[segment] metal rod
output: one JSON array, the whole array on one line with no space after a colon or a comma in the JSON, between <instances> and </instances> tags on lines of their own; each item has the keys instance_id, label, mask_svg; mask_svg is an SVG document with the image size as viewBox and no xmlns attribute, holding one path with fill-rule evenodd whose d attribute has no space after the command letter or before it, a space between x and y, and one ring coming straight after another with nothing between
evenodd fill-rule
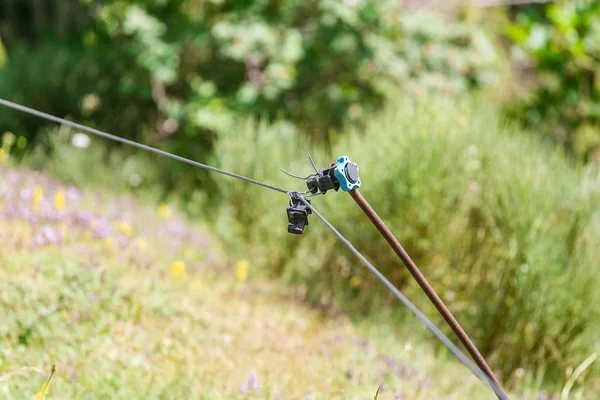
<instances>
[{"instance_id":1,"label":"metal rod","mask_svg":"<svg viewBox=\"0 0 600 400\"><path fill-rule=\"evenodd\" d=\"M314 169L317 174L319 173L319 172L310 154L308 157L310 161L310 162Z\"/></svg>"},{"instance_id":2,"label":"metal rod","mask_svg":"<svg viewBox=\"0 0 600 400\"><path fill-rule=\"evenodd\" d=\"M456 334L468 352L476 363L494 382L503 391L504 398L508 397L502 388L500 383L470 338L432 287L414 262L393 234L358 190L352 190L348 192L353 199L367 216L390 245L441 315Z\"/></svg>"}]
</instances>

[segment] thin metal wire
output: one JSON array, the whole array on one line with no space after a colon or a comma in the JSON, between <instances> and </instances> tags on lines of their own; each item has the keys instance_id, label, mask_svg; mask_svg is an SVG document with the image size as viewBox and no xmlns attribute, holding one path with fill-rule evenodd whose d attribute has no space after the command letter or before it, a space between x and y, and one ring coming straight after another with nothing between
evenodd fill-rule
<instances>
[{"instance_id":1,"label":"thin metal wire","mask_svg":"<svg viewBox=\"0 0 600 400\"><path fill-rule=\"evenodd\" d=\"M237 174L233 173L204 164L179 156L167 152L159 149L116 136L108 133L73 122L21 105L9 101L4 99L0 98L0 104L15 110L23 112L42 118L78 129L89 133L109 139L126 144L170 158L190 165L222 174L228 176L239 179L276 191L283 193L288 193L288 190L265 183Z\"/></svg>"},{"instance_id":2,"label":"thin metal wire","mask_svg":"<svg viewBox=\"0 0 600 400\"><path fill-rule=\"evenodd\" d=\"M308 179L312 177L316 176L316 174L311 174L305 177L301 177L297 175L292 174L286 171L282 168L280 168L281 171L289 176L297 179L306 181Z\"/></svg>"},{"instance_id":3,"label":"thin metal wire","mask_svg":"<svg viewBox=\"0 0 600 400\"><path fill-rule=\"evenodd\" d=\"M497 385L474 364L423 314L370 263L352 244L307 201L301 193L294 191L290 191L237 174L223 170L182 157L145 145L126 139L58 117L0 98L0 104L12 109L23 112L58 123L62 124L99 136L161 155L194 166L235 178L283 193L287 194L291 201L293 195L297 195L304 204L362 261L396 296L400 300L449 348L454 355L466 365L469 369L495 392L501 400L508 399ZM309 160L318 174L318 171L310 155Z\"/></svg>"},{"instance_id":4,"label":"thin metal wire","mask_svg":"<svg viewBox=\"0 0 600 400\"><path fill-rule=\"evenodd\" d=\"M337 236L371 272L392 291L397 298L431 330L446 347L481 380L488 385L501 400L508 400L507 396L499 386L494 382L475 364L446 336L406 297L380 272L353 246L351 242L347 239L324 217L309 203L300 195L301 201Z\"/></svg>"},{"instance_id":5,"label":"thin metal wire","mask_svg":"<svg viewBox=\"0 0 600 400\"><path fill-rule=\"evenodd\" d=\"M316 173L319 174L319 172L311 156L309 155L308 157Z\"/></svg>"},{"instance_id":6,"label":"thin metal wire","mask_svg":"<svg viewBox=\"0 0 600 400\"><path fill-rule=\"evenodd\" d=\"M324 195L324 193L318 192L319 193L310 194L308 194L312 192L308 191L306 192L299 193L302 195L305 195L305 197L311 197Z\"/></svg>"}]
</instances>

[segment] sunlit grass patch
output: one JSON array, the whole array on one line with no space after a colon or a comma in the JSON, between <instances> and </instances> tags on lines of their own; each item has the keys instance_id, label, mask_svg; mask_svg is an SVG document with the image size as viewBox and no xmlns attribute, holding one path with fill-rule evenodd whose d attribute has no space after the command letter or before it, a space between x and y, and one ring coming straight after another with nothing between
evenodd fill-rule
<instances>
[{"instance_id":1,"label":"sunlit grass patch","mask_svg":"<svg viewBox=\"0 0 600 400\"><path fill-rule=\"evenodd\" d=\"M414 354L422 363L423 355L406 352L400 346L379 349L376 341L361 338L349 322L343 319L324 322L316 312L285 298L276 286L264 283L245 289L236 285L234 279L198 274L184 281L175 281L154 272L141 272L121 268L115 263L91 268L65 258L58 250L37 256L23 255L2 263L2 309L11 311L4 323L0 374L26 365L43 366L54 362L58 369L49 398L156 398L219 398L276 398L283 393L288 398L366 398L380 383L384 384L384 394L398 391L425 399L450 389L459 393L484 394L487 390L465 371L457 371L456 376L469 383L468 389L447 383L440 387L424 368L415 366ZM0 385L9 398L21 398L40 389L39 379L16 378Z\"/></svg>"}]
</instances>

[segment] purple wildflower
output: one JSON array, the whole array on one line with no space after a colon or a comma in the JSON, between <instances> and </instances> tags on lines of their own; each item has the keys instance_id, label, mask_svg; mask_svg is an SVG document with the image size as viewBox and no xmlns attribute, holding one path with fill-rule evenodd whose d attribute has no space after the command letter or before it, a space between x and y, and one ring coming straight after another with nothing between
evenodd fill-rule
<instances>
[{"instance_id":1,"label":"purple wildflower","mask_svg":"<svg viewBox=\"0 0 600 400\"><path fill-rule=\"evenodd\" d=\"M66 195L68 200L72 201L76 201L80 199L81 197L81 192L78 188L74 187L68 187L66 190Z\"/></svg>"},{"instance_id":2,"label":"purple wildflower","mask_svg":"<svg viewBox=\"0 0 600 400\"><path fill-rule=\"evenodd\" d=\"M94 230L93 235L95 239L103 239L110 235L111 234L113 230L111 225L105 220L100 220L96 226Z\"/></svg>"},{"instance_id":3,"label":"purple wildflower","mask_svg":"<svg viewBox=\"0 0 600 400\"><path fill-rule=\"evenodd\" d=\"M247 382L240 387L240 391L245 394L259 389L260 387L258 383L258 375L256 372L252 371L253 372L250 372L247 378Z\"/></svg>"},{"instance_id":4,"label":"purple wildflower","mask_svg":"<svg viewBox=\"0 0 600 400\"><path fill-rule=\"evenodd\" d=\"M118 243L119 243L121 249L125 249L128 245L130 241L128 237L124 236L120 236L118 239Z\"/></svg>"},{"instance_id":5,"label":"purple wildflower","mask_svg":"<svg viewBox=\"0 0 600 400\"><path fill-rule=\"evenodd\" d=\"M68 214L62 211L50 210L43 214L43 218L54 222L63 221L66 217L67 215Z\"/></svg>"},{"instance_id":6,"label":"purple wildflower","mask_svg":"<svg viewBox=\"0 0 600 400\"><path fill-rule=\"evenodd\" d=\"M14 204L10 204L5 207L5 208L2 213L3 216L8 220L17 218L17 217L19 213L19 209Z\"/></svg>"},{"instance_id":7,"label":"purple wildflower","mask_svg":"<svg viewBox=\"0 0 600 400\"><path fill-rule=\"evenodd\" d=\"M54 245L62 243L62 233L57 229L53 227L49 226L43 226L40 231L38 235L34 238L34 243L38 246L42 246L46 244L54 244Z\"/></svg>"},{"instance_id":8,"label":"purple wildflower","mask_svg":"<svg viewBox=\"0 0 600 400\"><path fill-rule=\"evenodd\" d=\"M28 201L32 199L33 195L33 189L31 188L25 188L20 191L20 199L24 201Z\"/></svg>"},{"instance_id":9,"label":"purple wildflower","mask_svg":"<svg viewBox=\"0 0 600 400\"><path fill-rule=\"evenodd\" d=\"M79 211L72 214L72 221L76 223L83 224L81 225L87 226L91 225L94 219L94 215L88 212L83 212Z\"/></svg>"}]
</instances>

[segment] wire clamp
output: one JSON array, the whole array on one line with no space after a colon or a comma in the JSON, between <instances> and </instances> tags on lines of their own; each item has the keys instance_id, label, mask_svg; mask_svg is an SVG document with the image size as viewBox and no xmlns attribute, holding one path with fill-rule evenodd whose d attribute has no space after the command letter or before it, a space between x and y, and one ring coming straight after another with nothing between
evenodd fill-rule
<instances>
[{"instance_id":1,"label":"wire clamp","mask_svg":"<svg viewBox=\"0 0 600 400\"><path fill-rule=\"evenodd\" d=\"M295 234L302 234L306 225L308 225L308 215L312 213L311 209L301 200L301 195L296 192L289 192L290 203L290 207L287 208L287 215L289 224L288 227L288 233ZM306 199L309 204L310 200Z\"/></svg>"},{"instance_id":2,"label":"wire clamp","mask_svg":"<svg viewBox=\"0 0 600 400\"><path fill-rule=\"evenodd\" d=\"M319 193L324 195L328 190L333 190L337 192L340 187L340 183L335 174L334 171L338 164L337 162L333 162L327 168L322 168L316 172L313 177L311 177L306 181L307 187L310 193L315 194Z\"/></svg>"},{"instance_id":3,"label":"wire clamp","mask_svg":"<svg viewBox=\"0 0 600 400\"><path fill-rule=\"evenodd\" d=\"M288 192L290 202L287 210L288 224L288 233L301 235L308 224L308 215L312 213L311 209L303 201L311 202L302 195L310 193L307 197L318 195L324 195L330 190L339 191L340 188L345 191L350 191L359 188L361 183L359 177L357 164L350 161L348 157L344 155L324 168L317 169L311 157L309 159L315 172L305 177L298 176L281 169L285 173L290 176L305 181L309 191L301 193L293 191Z\"/></svg>"},{"instance_id":4,"label":"wire clamp","mask_svg":"<svg viewBox=\"0 0 600 400\"><path fill-rule=\"evenodd\" d=\"M316 174L311 175L306 181L309 192L314 195L319 194L324 194L329 190L339 191L340 187L343 191L348 191L360 188L361 182L359 176L359 170L357 164L353 162L346 156L342 155L334 162L327 167L319 170L315 168Z\"/></svg>"}]
</instances>

